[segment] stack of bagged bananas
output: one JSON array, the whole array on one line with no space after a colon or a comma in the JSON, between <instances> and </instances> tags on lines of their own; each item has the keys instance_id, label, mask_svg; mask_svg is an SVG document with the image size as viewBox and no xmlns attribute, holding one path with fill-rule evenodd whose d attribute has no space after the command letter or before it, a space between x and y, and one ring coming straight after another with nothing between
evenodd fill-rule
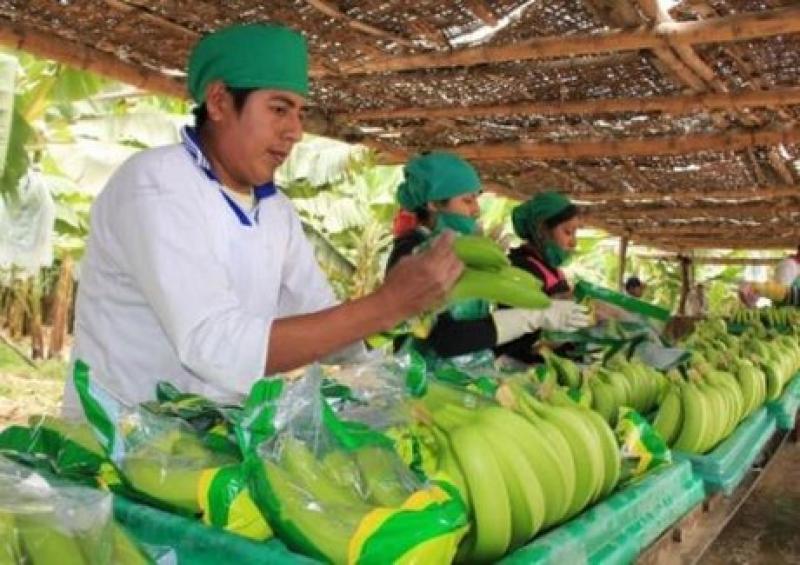
<instances>
[{"instance_id":1,"label":"stack of bagged bananas","mask_svg":"<svg viewBox=\"0 0 800 565\"><path fill-rule=\"evenodd\" d=\"M609 494L617 484L620 472L620 453L612 430L599 414L574 402L565 395L553 394L546 400L538 398L529 391L531 383L515 379L504 382L497 391L498 403L474 397L467 401L455 402L447 395L430 395L425 397L422 420L427 420L430 433L435 439L437 459L433 466L439 474L458 487L471 511L472 528L459 549L458 560L473 562L493 561L528 542L541 530L563 522Z\"/></svg>"}]
</instances>

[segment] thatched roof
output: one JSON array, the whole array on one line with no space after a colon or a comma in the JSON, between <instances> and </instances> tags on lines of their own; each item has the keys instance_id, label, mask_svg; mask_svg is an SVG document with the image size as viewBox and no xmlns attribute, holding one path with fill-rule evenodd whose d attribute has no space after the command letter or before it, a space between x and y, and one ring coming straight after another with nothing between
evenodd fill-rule
<instances>
[{"instance_id":1,"label":"thatched roof","mask_svg":"<svg viewBox=\"0 0 800 565\"><path fill-rule=\"evenodd\" d=\"M457 150L479 166L489 188L521 197L555 186L586 203L590 222L619 234L631 233L634 241L670 248L715 247L794 247L800 239L800 54L800 10L797 0L683 0L665 13L657 0L481 0L435 1L233 0L0 0L0 42L120 78L143 88L180 94L187 51L200 35L234 21L282 21L303 31L309 39L314 63L313 102L320 108L312 122L315 132L373 145L398 162L413 152L434 148Z\"/></svg>"}]
</instances>

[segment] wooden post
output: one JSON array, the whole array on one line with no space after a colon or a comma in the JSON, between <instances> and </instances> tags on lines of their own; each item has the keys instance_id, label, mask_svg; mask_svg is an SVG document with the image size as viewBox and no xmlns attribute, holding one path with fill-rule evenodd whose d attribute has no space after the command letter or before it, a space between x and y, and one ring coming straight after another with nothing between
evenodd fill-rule
<instances>
[{"instance_id":1,"label":"wooden post","mask_svg":"<svg viewBox=\"0 0 800 565\"><path fill-rule=\"evenodd\" d=\"M686 304L689 291L691 287L691 283L692 261L690 257L684 256L680 256L681 266L681 291L679 307L679 314L683 316L686 315Z\"/></svg>"},{"instance_id":2,"label":"wooden post","mask_svg":"<svg viewBox=\"0 0 800 565\"><path fill-rule=\"evenodd\" d=\"M625 235L620 238L619 253L619 261L618 284L618 289L621 293L624 289L624 279L626 262L627 250L629 241L629 237Z\"/></svg>"},{"instance_id":3,"label":"wooden post","mask_svg":"<svg viewBox=\"0 0 800 565\"><path fill-rule=\"evenodd\" d=\"M55 292L55 296L51 308L52 328L50 336L50 345L48 354L48 358L60 357L63 348L66 336L69 316L68 315L72 303L73 281L73 260L69 255L65 255L62 260Z\"/></svg>"},{"instance_id":4,"label":"wooden post","mask_svg":"<svg viewBox=\"0 0 800 565\"><path fill-rule=\"evenodd\" d=\"M29 287L27 297L28 302L29 322L31 341L31 358L34 360L44 358L44 336L42 324L42 315L41 300L42 296L41 287L41 274L37 273L29 278Z\"/></svg>"}]
</instances>

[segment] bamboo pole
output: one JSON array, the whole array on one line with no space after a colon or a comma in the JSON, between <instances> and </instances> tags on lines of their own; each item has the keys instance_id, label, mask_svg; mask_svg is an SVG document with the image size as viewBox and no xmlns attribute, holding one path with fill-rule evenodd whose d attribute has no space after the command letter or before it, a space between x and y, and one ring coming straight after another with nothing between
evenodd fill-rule
<instances>
[{"instance_id":1,"label":"bamboo pole","mask_svg":"<svg viewBox=\"0 0 800 565\"><path fill-rule=\"evenodd\" d=\"M735 151L754 146L769 146L781 144L792 144L800 142L800 127L782 130L772 129L760 130L650 138L622 139L584 139L562 142L546 141L464 145L439 149L457 153L463 157L477 162L506 161L521 159L550 160L567 160L630 156L681 155L709 151Z\"/></svg>"},{"instance_id":2,"label":"bamboo pole","mask_svg":"<svg viewBox=\"0 0 800 565\"><path fill-rule=\"evenodd\" d=\"M383 72L466 66L528 60L543 59L646 49L668 48L672 45L691 45L739 41L800 32L800 8L788 7L757 12L744 12L728 16L692 22L665 22L652 28L610 32L601 34L591 34L537 38L510 45L472 47L444 53L429 53L406 56L378 58L366 61L357 61L339 65L338 74L366 74Z\"/></svg>"},{"instance_id":3,"label":"bamboo pole","mask_svg":"<svg viewBox=\"0 0 800 565\"><path fill-rule=\"evenodd\" d=\"M442 118L494 117L541 115L546 116L661 112L676 115L683 115L711 110L738 111L756 107L770 108L782 105L800 104L800 88L788 87L759 91L719 92L686 95L633 98L615 98L563 101L558 100L521 102L501 104L468 106L426 107L376 108L334 115L334 119L340 122L418 118Z\"/></svg>"},{"instance_id":4,"label":"bamboo pole","mask_svg":"<svg viewBox=\"0 0 800 565\"><path fill-rule=\"evenodd\" d=\"M23 50L37 56L56 60L77 68L103 75L151 92L182 98L187 97L183 83L154 70L149 70L133 64L123 62L115 56L75 42L62 39L51 33L50 34L28 29L18 24L0 18L0 44L19 50Z\"/></svg>"}]
</instances>

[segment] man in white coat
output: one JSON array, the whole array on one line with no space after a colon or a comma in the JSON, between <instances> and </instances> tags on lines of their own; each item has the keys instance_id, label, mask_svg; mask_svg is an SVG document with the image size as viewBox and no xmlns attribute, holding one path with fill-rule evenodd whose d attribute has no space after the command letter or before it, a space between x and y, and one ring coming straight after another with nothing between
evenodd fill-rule
<instances>
[{"instance_id":1,"label":"man in white coat","mask_svg":"<svg viewBox=\"0 0 800 565\"><path fill-rule=\"evenodd\" d=\"M195 103L196 126L182 131L183 143L144 151L129 159L112 177L93 206L90 233L78 294L73 358L88 363L94 381L123 402L130 404L153 398L156 382L166 379L182 389L225 402L239 400L256 379L322 359L440 303L455 282L463 266L452 251L452 236L444 235L428 251L405 259L390 272L382 286L370 296L339 304L318 265L291 201L273 183L274 173L302 135L308 84L308 59L305 41L299 33L278 25L237 25L203 37L190 55L187 84ZM71 377L65 388L64 413L70 418L81 414Z\"/></svg>"}]
</instances>

